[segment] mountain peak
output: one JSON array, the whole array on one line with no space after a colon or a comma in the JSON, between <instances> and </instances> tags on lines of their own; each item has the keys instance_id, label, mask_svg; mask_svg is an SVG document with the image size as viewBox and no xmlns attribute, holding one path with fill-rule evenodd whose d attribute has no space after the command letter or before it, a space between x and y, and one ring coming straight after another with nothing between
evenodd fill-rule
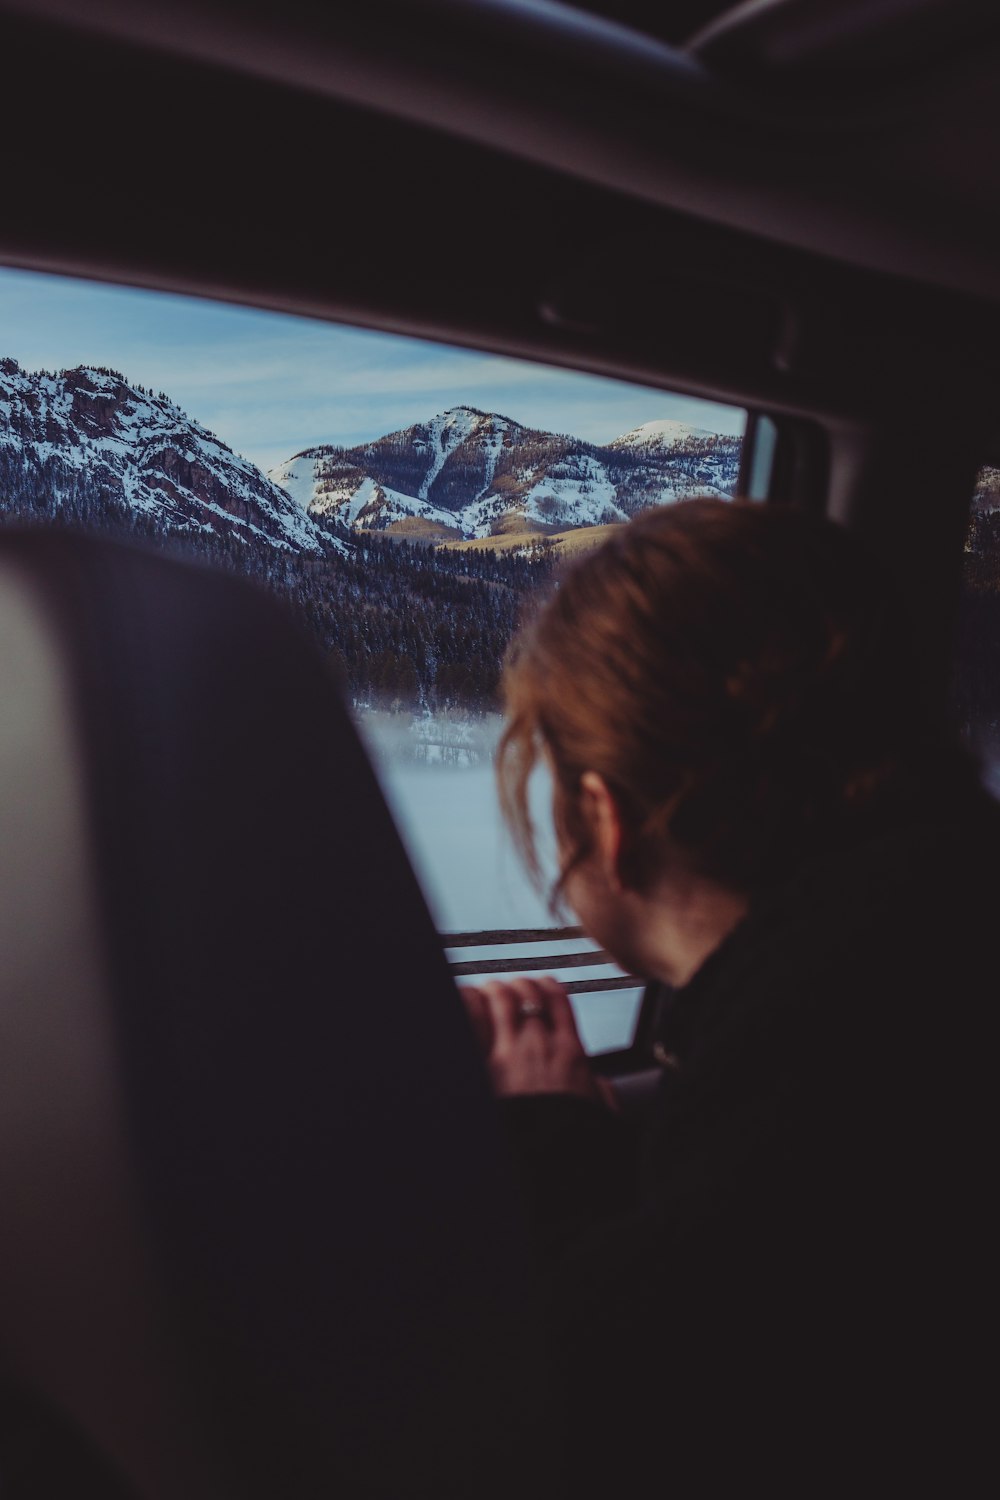
<instances>
[{"instance_id":1,"label":"mountain peak","mask_svg":"<svg viewBox=\"0 0 1000 1500\"><path fill-rule=\"evenodd\" d=\"M63 379L69 380L74 377L81 377L89 380L96 384L104 384L110 382L133 388L123 373L108 367L85 365L81 365L61 371Z\"/></svg>"},{"instance_id":2,"label":"mountain peak","mask_svg":"<svg viewBox=\"0 0 1000 1500\"><path fill-rule=\"evenodd\" d=\"M111 507L109 514L141 516L164 531L221 536L245 545L263 544L289 552L321 552L324 544L315 525L282 490L161 393L158 397L108 367L83 365L59 372L25 372L11 359L0 366L4 399L0 407L0 457L7 509L37 509L91 520Z\"/></svg>"},{"instance_id":3,"label":"mountain peak","mask_svg":"<svg viewBox=\"0 0 1000 1500\"><path fill-rule=\"evenodd\" d=\"M653 420L640 425L612 441L610 447L649 445L657 447L669 447L692 438L708 440L720 436L706 430L676 419L665 418Z\"/></svg>"},{"instance_id":4,"label":"mountain peak","mask_svg":"<svg viewBox=\"0 0 1000 1500\"><path fill-rule=\"evenodd\" d=\"M524 426L499 414L462 403L422 422L353 448L314 447L271 471L271 476L312 517L335 517L355 532L387 530L428 540L485 537L518 529L528 535L623 521L643 509L694 494L731 495L738 473L739 440L709 433L670 419L647 423L604 447Z\"/></svg>"},{"instance_id":5,"label":"mountain peak","mask_svg":"<svg viewBox=\"0 0 1000 1500\"><path fill-rule=\"evenodd\" d=\"M475 425L484 422L492 424L499 424L511 429L522 429L522 424L500 413L477 408L469 404L460 404L439 414L426 425L430 426L437 422L451 423L465 419L472 418Z\"/></svg>"},{"instance_id":6,"label":"mountain peak","mask_svg":"<svg viewBox=\"0 0 1000 1500\"><path fill-rule=\"evenodd\" d=\"M457 406L447 409L442 413L438 414L439 417L450 418L465 415L476 417L490 417L492 414L468 404L463 403Z\"/></svg>"}]
</instances>

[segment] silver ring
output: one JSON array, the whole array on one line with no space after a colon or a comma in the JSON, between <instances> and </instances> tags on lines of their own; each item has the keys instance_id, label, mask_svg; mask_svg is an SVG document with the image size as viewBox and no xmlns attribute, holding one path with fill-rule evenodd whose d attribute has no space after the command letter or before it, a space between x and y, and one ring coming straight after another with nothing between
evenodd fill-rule
<instances>
[{"instance_id":1,"label":"silver ring","mask_svg":"<svg viewBox=\"0 0 1000 1500\"><path fill-rule=\"evenodd\" d=\"M518 1017L521 1019L544 1018L546 1014L545 1006L537 1001L522 1001L518 1008Z\"/></svg>"}]
</instances>

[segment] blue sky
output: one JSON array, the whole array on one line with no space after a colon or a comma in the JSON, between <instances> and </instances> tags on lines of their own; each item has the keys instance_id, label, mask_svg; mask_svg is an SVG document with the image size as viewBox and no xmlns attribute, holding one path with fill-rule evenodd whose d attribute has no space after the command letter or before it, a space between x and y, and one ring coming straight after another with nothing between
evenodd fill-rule
<instances>
[{"instance_id":1,"label":"blue sky","mask_svg":"<svg viewBox=\"0 0 1000 1500\"><path fill-rule=\"evenodd\" d=\"M164 391L188 413L264 469L321 442L353 444L408 425L460 403L497 411L526 424L602 443L650 419L670 417L721 432L741 432L744 415L734 409L599 378L439 344L194 299L0 268L0 356L11 355L27 370L68 368L81 364L105 365L122 371L130 381Z\"/></svg>"}]
</instances>

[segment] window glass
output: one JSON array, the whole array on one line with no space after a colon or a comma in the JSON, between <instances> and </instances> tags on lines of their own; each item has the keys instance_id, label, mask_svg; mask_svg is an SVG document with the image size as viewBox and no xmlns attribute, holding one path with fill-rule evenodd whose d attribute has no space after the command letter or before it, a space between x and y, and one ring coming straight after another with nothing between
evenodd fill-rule
<instances>
[{"instance_id":1,"label":"window glass","mask_svg":"<svg viewBox=\"0 0 1000 1500\"><path fill-rule=\"evenodd\" d=\"M963 559L962 595L955 666L954 695L959 724L972 748L981 759L986 783L995 794L1000 796L1000 468L984 467L977 477Z\"/></svg>"},{"instance_id":2,"label":"window glass","mask_svg":"<svg viewBox=\"0 0 1000 1500\"><path fill-rule=\"evenodd\" d=\"M693 399L476 352L194 300L0 269L0 512L3 522L78 527L178 551L248 576L285 598L342 679L442 933L482 939L451 950L456 964L545 957L547 945L495 938L558 925L519 867L501 826L493 784L501 662L519 616L562 560L595 543L640 510L699 493L731 496L737 480L745 413ZM635 1020L635 988L589 991L594 1006L576 999L588 1044L596 1051L625 1044ZM550 945L554 970L575 984L615 980L613 965L558 967L558 956L587 950L574 936ZM539 822L547 823L546 790L539 786Z\"/></svg>"}]
</instances>

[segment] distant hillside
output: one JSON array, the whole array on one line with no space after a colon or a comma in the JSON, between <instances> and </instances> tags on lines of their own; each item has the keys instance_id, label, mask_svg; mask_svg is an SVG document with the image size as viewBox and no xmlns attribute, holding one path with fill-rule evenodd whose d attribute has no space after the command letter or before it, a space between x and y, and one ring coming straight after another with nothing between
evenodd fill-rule
<instances>
[{"instance_id":1,"label":"distant hillside","mask_svg":"<svg viewBox=\"0 0 1000 1500\"><path fill-rule=\"evenodd\" d=\"M440 550L461 553L517 554L535 558L547 557L557 563L578 553L600 545L624 523L617 522L604 525L572 528L565 531L545 534L513 531L489 537L443 543Z\"/></svg>"},{"instance_id":2,"label":"distant hillside","mask_svg":"<svg viewBox=\"0 0 1000 1500\"><path fill-rule=\"evenodd\" d=\"M312 519L335 518L353 531L411 532L416 524L429 542L484 538L510 531L543 533L625 521L642 509L697 494L731 496L737 483L741 440L668 421L651 422L603 446L526 427L499 414L462 406L364 445L349 448L327 445L303 451L268 473Z\"/></svg>"}]
</instances>

